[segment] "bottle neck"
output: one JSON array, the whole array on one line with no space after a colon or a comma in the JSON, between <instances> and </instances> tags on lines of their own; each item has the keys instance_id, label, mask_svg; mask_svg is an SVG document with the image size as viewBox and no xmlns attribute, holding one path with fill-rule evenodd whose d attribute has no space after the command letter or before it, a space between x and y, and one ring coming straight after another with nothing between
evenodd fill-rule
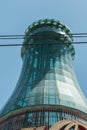
<instances>
[{"instance_id":1,"label":"bottle neck","mask_svg":"<svg viewBox=\"0 0 87 130\"><path fill-rule=\"evenodd\" d=\"M53 44L49 46L49 44L39 45L35 45L29 46L25 54L23 61L23 67L22 71L26 74L28 74L28 76L32 79L33 83L34 81L38 81L44 78L45 78L46 81L46 77L45 77L47 73L52 73L50 72L54 73L54 71L59 70L61 69L59 68L66 69L71 68L72 70L72 58L70 54L69 49L66 45L62 44L57 44L59 43L55 44L57 45Z\"/></svg>"}]
</instances>

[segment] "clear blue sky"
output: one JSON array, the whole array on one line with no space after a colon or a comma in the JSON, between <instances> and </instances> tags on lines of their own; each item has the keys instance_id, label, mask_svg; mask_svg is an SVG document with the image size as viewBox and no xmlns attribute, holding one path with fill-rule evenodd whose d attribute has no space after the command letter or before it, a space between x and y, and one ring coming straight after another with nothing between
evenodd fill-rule
<instances>
[{"instance_id":1,"label":"clear blue sky","mask_svg":"<svg viewBox=\"0 0 87 130\"><path fill-rule=\"evenodd\" d=\"M13 34L24 34L25 29L34 21L44 18L52 18L57 19L64 23L68 25L74 34L75 33L87 32L87 0L0 0L0 35ZM22 61L20 55L21 47L0 47L0 108L2 107L10 96L15 87L19 77L21 70L22 65ZM80 85L83 92L87 99L87 44L77 44L79 45L74 45L76 53L75 59L73 63L74 64L74 68ZM24 42L21 40L0 40L0 44L20 43ZM74 41L87 41L87 38L83 39L77 38L79 39L74 39Z\"/></svg>"}]
</instances>

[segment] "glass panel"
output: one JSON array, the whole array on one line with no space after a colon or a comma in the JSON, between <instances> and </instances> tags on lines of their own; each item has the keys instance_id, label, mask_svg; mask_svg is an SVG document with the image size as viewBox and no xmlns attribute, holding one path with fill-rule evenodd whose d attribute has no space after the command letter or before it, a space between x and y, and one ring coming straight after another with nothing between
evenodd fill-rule
<instances>
[{"instance_id":1,"label":"glass panel","mask_svg":"<svg viewBox=\"0 0 87 130\"><path fill-rule=\"evenodd\" d=\"M54 80L54 73L50 73L50 80Z\"/></svg>"}]
</instances>

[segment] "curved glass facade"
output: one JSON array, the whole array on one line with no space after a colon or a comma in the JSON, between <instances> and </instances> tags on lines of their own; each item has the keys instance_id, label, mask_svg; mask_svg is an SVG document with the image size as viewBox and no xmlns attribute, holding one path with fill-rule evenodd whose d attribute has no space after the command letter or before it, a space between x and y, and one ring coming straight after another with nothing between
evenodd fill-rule
<instances>
[{"instance_id":1,"label":"curved glass facade","mask_svg":"<svg viewBox=\"0 0 87 130\"><path fill-rule=\"evenodd\" d=\"M49 126L64 118L78 119L82 118L84 120L81 116L81 115L77 118L79 114L78 115L74 115L73 110L79 111L79 113L87 113L87 103L85 98L81 91L76 78L73 68L72 61L74 58L74 49L72 45L71 46L72 40L72 38L68 28L63 25L56 22L52 20L43 20L43 24L42 21L37 22L39 23L34 23L31 27L29 26L30 29L28 30L26 36L25 34L24 43L21 52L23 63L21 74L15 89L10 98L5 106L2 110L0 115L2 118L12 112L18 110L25 114L19 114L22 118L23 123L22 124L20 128L29 126L41 125L45 125L47 123ZM30 109L26 112L21 110L22 109L26 109L28 108ZM72 113L67 113L67 108L69 108L71 112ZM66 107L65 111L62 112L62 108L63 108ZM5 119L6 120L8 120L4 123L9 122L9 120ZM14 117L9 117L12 118L14 121ZM15 118L17 118L16 116L15 114Z\"/></svg>"}]
</instances>

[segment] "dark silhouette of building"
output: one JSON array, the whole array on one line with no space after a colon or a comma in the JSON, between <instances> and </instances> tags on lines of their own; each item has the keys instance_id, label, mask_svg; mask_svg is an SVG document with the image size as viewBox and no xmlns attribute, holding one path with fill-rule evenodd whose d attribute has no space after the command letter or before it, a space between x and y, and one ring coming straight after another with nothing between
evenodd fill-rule
<instances>
[{"instance_id":1,"label":"dark silhouette of building","mask_svg":"<svg viewBox=\"0 0 87 130\"><path fill-rule=\"evenodd\" d=\"M87 123L87 102L80 88L73 69L72 60L73 60L75 55L75 51L73 45L72 46L73 39L72 34L69 28L65 25L59 21L55 21L54 19L46 19L44 20L40 20L34 23L28 27L25 33L24 42L21 51L21 56L23 61L23 65L21 73L15 89L12 94L8 101L4 107L1 111L0 116L0 130L19 130L23 128L32 127L46 126L49 128L56 123L62 120L71 120L80 121L84 123ZM75 129L73 125L71 129Z\"/></svg>"}]
</instances>

